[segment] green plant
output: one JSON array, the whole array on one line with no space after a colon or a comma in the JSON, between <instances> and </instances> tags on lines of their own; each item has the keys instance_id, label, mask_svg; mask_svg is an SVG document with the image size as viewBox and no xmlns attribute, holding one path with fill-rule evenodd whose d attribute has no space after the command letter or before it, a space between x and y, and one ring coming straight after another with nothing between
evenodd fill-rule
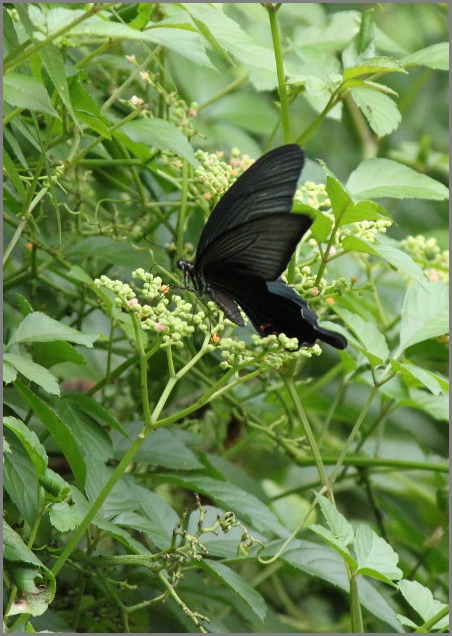
<instances>
[{"instance_id":1,"label":"green plant","mask_svg":"<svg viewBox=\"0 0 452 636\"><path fill-rule=\"evenodd\" d=\"M447 418L447 302L448 256L444 242L446 181L445 113L436 111L446 85L442 77L447 64L443 5L389 5L365 11L331 5L277 4L112 4L30 4L4 5L4 59L5 282L4 426L6 626L8 631L215 632L380 632L385 630L446 631L446 472L443 423ZM308 163L293 208L316 219L288 269L287 279L325 321L329 319L350 341L346 352L294 348L285 336L260 338L229 323L213 303L206 304L181 288L176 258L190 257L210 208L232 180L268 147L294 141L304 144L310 157L321 155L327 164ZM427 103L431 119L427 137L425 120L408 115ZM428 22L425 32L411 27Z\"/></svg>"}]
</instances>

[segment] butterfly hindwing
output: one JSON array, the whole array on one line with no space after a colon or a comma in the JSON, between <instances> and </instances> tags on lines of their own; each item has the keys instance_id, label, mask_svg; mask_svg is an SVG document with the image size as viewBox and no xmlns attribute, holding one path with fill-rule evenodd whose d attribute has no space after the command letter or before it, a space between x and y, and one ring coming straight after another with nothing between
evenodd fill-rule
<instances>
[{"instance_id":1,"label":"butterfly hindwing","mask_svg":"<svg viewBox=\"0 0 452 636\"><path fill-rule=\"evenodd\" d=\"M348 343L342 335L323 328L318 325L317 317L308 307L307 303L296 292L280 279L276 281L266 282L258 278L243 278L238 285L234 284L234 279L227 273L222 281L215 284L215 290L219 285L223 294L228 295L238 304L248 316L256 329L262 336L283 333L290 337L297 337L300 346L313 346L317 339L321 340L339 349L344 349Z\"/></svg>"}]
</instances>

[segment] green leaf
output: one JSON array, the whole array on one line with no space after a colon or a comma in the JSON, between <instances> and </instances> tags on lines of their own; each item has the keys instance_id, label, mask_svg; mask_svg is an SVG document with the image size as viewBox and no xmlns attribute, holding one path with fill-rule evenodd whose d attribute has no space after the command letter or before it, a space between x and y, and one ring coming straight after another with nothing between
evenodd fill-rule
<instances>
[{"instance_id":1,"label":"green leaf","mask_svg":"<svg viewBox=\"0 0 452 636\"><path fill-rule=\"evenodd\" d=\"M179 516L171 506L159 496L155 493L144 487L134 482L131 486L134 496L139 502L140 508L145 518L145 522L146 531L155 545L162 550L168 549L171 544L173 531L179 521ZM119 525L129 525L129 517L123 518L122 513L115 518L115 523Z\"/></svg>"},{"instance_id":2,"label":"green leaf","mask_svg":"<svg viewBox=\"0 0 452 636\"><path fill-rule=\"evenodd\" d=\"M182 25L165 24L165 20L155 24L152 28L142 32L142 39L159 44L189 60L198 65L208 68L214 68L206 52L206 45L204 39L198 34L194 28L188 28Z\"/></svg>"},{"instance_id":3,"label":"green leaf","mask_svg":"<svg viewBox=\"0 0 452 636\"><path fill-rule=\"evenodd\" d=\"M449 42L440 42L419 50L402 58L401 62L406 66L412 66L421 65L440 70L449 71Z\"/></svg>"},{"instance_id":4,"label":"green leaf","mask_svg":"<svg viewBox=\"0 0 452 636\"><path fill-rule=\"evenodd\" d=\"M7 354L4 354L3 361L3 382L6 384L10 384L16 380L17 376L17 371L16 367L8 362L5 358Z\"/></svg>"},{"instance_id":5,"label":"green leaf","mask_svg":"<svg viewBox=\"0 0 452 636\"><path fill-rule=\"evenodd\" d=\"M91 524L102 530L106 536L113 538L123 544L130 553L135 554L149 555L150 551L140 542L132 537L129 532L102 517L102 513L97 513ZM72 498L81 516L84 517L89 512L90 505L86 498L78 491L76 487L72 487Z\"/></svg>"},{"instance_id":6,"label":"green leaf","mask_svg":"<svg viewBox=\"0 0 452 636\"><path fill-rule=\"evenodd\" d=\"M310 529L320 536L337 552L349 563L350 567L354 569L355 562L347 547L353 540L353 529L346 519L328 499L322 495L318 494L317 498L326 521L328 528L315 524L310 525Z\"/></svg>"},{"instance_id":7,"label":"green leaf","mask_svg":"<svg viewBox=\"0 0 452 636\"><path fill-rule=\"evenodd\" d=\"M349 206L341 221L341 225L366 221L372 221L391 218L390 216L384 208L374 201L369 201L365 200L353 204L353 206Z\"/></svg>"},{"instance_id":8,"label":"green leaf","mask_svg":"<svg viewBox=\"0 0 452 636\"><path fill-rule=\"evenodd\" d=\"M212 68L212 64L205 52L205 43L193 29L188 30L181 25L160 26L160 22L153 24L149 22L145 31L138 30L127 25L97 16L91 16L73 27L64 34L65 42L76 47L85 42L87 37L92 38L128 40L159 44L189 59L198 64ZM66 27L79 17L83 17L85 10L71 10L61 7L57 7L48 11L46 15L46 33L48 37Z\"/></svg>"},{"instance_id":9,"label":"green leaf","mask_svg":"<svg viewBox=\"0 0 452 636\"><path fill-rule=\"evenodd\" d=\"M110 436L98 422L90 417L86 417L82 412L72 406L69 400L59 399L61 400L54 400L52 405L55 411L71 431L77 441L79 447L84 453L85 457L90 456L94 457L101 462L106 462L112 458L113 454L113 446Z\"/></svg>"},{"instance_id":10,"label":"green leaf","mask_svg":"<svg viewBox=\"0 0 452 636\"><path fill-rule=\"evenodd\" d=\"M102 506L101 513L104 518L111 518L123 512L135 510L139 504L132 490L129 485L129 480L126 475L116 482ZM90 502L94 502L105 485L110 478L113 471L111 467L107 466L95 456L90 456L85 458L86 468L87 469L85 491Z\"/></svg>"},{"instance_id":11,"label":"green leaf","mask_svg":"<svg viewBox=\"0 0 452 636\"><path fill-rule=\"evenodd\" d=\"M398 555L388 543L367 526L362 525L358 527L355 535L354 548L358 564L357 574L369 576L390 584L394 581L402 578L403 573L397 566L399 559Z\"/></svg>"},{"instance_id":12,"label":"green leaf","mask_svg":"<svg viewBox=\"0 0 452 636\"><path fill-rule=\"evenodd\" d=\"M24 200L26 196L26 191L16 166L9 154L4 145L3 150L3 168L6 176L10 179L13 184L20 199ZM24 166L26 168L26 160ZM20 153L20 148L18 148L18 149Z\"/></svg>"},{"instance_id":13,"label":"green leaf","mask_svg":"<svg viewBox=\"0 0 452 636\"><path fill-rule=\"evenodd\" d=\"M385 337L379 330L375 323L371 323L358 315L338 306L335 306L335 311L353 332L357 337L359 341L356 345L368 359L372 366L380 365L387 360L389 356L389 349Z\"/></svg>"},{"instance_id":14,"label":"green leaf","mask_svg":"<svg viewBox=\"0 0 452 636\"><path fill-rule=\"evenodd\" d=\"M441 282L431 282L424 285L412 284L408 289L402 310L400 332L400 339L399 350L403 350L417 343L447 334L449 329L449 299L447 286Z\"/></svg>"},{"instance_id":15,"label":"green leaf","mask_svg":"<svg viewBox=\"0 0 452 636\"><path fill-rule=\"evenodd\" d=\"M325 214L318 212L313 223L310 228L310 230L317 241L322 242L330 235L333 227L333 221L330 217Z\"/></svg>"},{"instance_id":16,"label":"green leaf","mask_svg":"<svg viewBox=\"0 0 452 636\"><path fill-rule=\"evenodd\" d=\"M345 546L349 545L353 540L354 535L352 526L348 523L346 519L337 509L325 496L318 494L317 499L329 528L335 537Z\"/></svg>"},{"instance_id":17,"label":"green leaf","mask_svg":"<svg viewBox=\"0 0 452 636\"><path fill-rule=\"evenodd\" d=\"M387 197L402 198L414 198L438 200L448 199L448 190L443 184L400 163L385 158L377 158L363 161L356 170L351 173L346 186L353 195L363 199Z\"/></svg>"},{"instance_id":18,"label":"green leaf","mask_svg":"<svg viewBox=\"0 0 452 636\"><path fill-rule=\"evenodd\" d=\"M331 206L335 219L341 223L343 223L343 219L346 214L349 207L353 207L353 202L350 196L339 181L338 179L328 174L327 177L326 189L331 202Z\"/></svg>"},{"instance_id":19,"label":"green leaf","mask_svg":"<svg viewBox=\"0 0 452 636\"><path fill-rule=\"evenodd\" d=\"M15 386L18 393L28 404L47 429L51 433L68 462L70 466L77 483L83 488L86 474L85 461L71 430L67 425L49 406L27 387L17 381Z\"/></svg>"},{"instance_id":20,"label":"green leaf","mask_svg":"<svg viewBox=\"0 0 452 636\"><path fill-rule=\"evenodd\" d=\"M73 77L69 89L70 98L72 103L78 120L96 132L103 137L111 140L111 135L108 129L108 120L102 116L98 105L82 83L77 79Z\"/></svg>"},{"instance_id":21,"label":"green leaf","mask_svg":"<svg viewBox=\"0 0 452 636\"><path fill-rule=\"evenodd\" d=\"M356 65L345 69L343 75L344 81L371 74L380 73L382 74L394 72L407 73L400 61L397 58L381 56L379 57L373 57L362 60Z\"/></svg>"},{"instance_id":22,"label":"green leaf","mask_svg":"<svg viewBox=\"0 0 452 636\"><path fill-rule=\"evenodd\" d=\"M212 3L188 3L190 14L195 17L198 23L202 22L212 35L220 46L237 59L249 70L251 80L259 90L265 87L273 88L275 84L275 63L274 52L270 47L262 45L259 40L253 38L233 19L224 13L220 6ZM256 82L257 78L264 83Z\"/></svg>"},{"instance_id":23,"label":"green leaf","mask_svg":"<svg viewBox=\"0 0 452 636\"><path fill-rule=\"evenodd\" d=\"M3 81L4 98L11 106L44 113L60 119L58 114L53 107L49 97L42 83L30 76L11 73L4 76Z\"/></svg>"},{"instance_id":24,"label":"green leaf","mask_svg":"<svg viewBox=\"0 0 452 636\"><path fill-rule=\"evenodd\" d=\"M199 162L195 159L193 148L179 129L171 122L161 119L141 119L132 121L127 123L121 127L121 132L125 133L131 140L137 143L145 144L149 147L156 147L160 149L164 149L174 153L179 156L184 158L193 165L197 166Z\"/></svg>"},{"instance_id":25,"label":"green leaf","mask_svg":"<svg viewBox=\"0 0 452 636\"><path fill-rule=\"evenodd\" d=\"M46 368L49 368L57 364L67 362L71 362L75 364L85 364L85 359L82 354L78 351L69 343L65 341L59 340L60 341L48 342L34 342L32 347L33 359Z\"/></svg>"},{"instance_id":26,"label":"green leaf","mask_svg":"<svg viewBox=\"0 0 452 636\"><path fill-rule=\"evenodd\" d=\"M3 534L5 569L9 573L18 589L17 600L11 607L7 615L9 616L24 613L28 613L35 617L41 615L47 610L48 606L54 599L56 586L55 578L52 574L26 545L21 538L7 523L3 520Z\"/></svg>"},{"instance_id":27,"label":"green leaf","mask_svg":"<svg viewBox=\"0 0 452 636\"><path fill-rule=\"evenodd\" d=\"M420 389L411 388L409 391L409 398L401 401L399 405L415 408L423 411L436 420L441 421L448 422L449 418L449 403L447 394L433 395L432 394Z\"/></svg>"},{"instance_id":28,"label":"green leaf","mask_svg":"<svg viewBox=\"0 0 452 636\"><path fill-rule=\"evenodd\" d=\"M219 42L213 34L205 22L196 18L195 12L190 12L190 5L181 4L180 6L189 13L193 22L200 33L220 55L224 57L230 65L234 65L233 61L225 49Z\"/></svg>"},{"instance_id":29,"label":"green leaf","mask_svg":"<svg viewBox=\"0 0 452 636\"><path fill-rule=\"evenodd\" d=\"M373 131L380 137L387 135L396 130L400 123L401 119L401 115L393 99L383 93L376 90L372 90L372 87L366 88L355 87L350 90L351 94L355 102L364 115Z\"/></svg>"},{"instance_id":30,"label":"green leaf","mask_svg":"<svg viewBox=\"0 0 452 636\"><path fill-rule=\"evenodd\" d=\"M17 354L9 353L4 353L4 359L5 361L16 368L18 372L31 381L39 386L48 393L59 395L60 391L58 382L54 375L44 367L35 363L28 358Z\"/></svg>"},{"instance_id":31,"label":"green leaf","mask_svg":"<svg viewBox=\"0 0 452 636\"><path fill-rule=\"evenodd\" d=\"M87 272L78 265L73 265L67 274L69 278L85 283L93 287L93 277L89 276Z\"/></svg>"},{"instance_id":32,"label":"green leaf","mask_svg":"<svg viewBox=\"0 0 452 636\"><path fill-rule=\"evenodd\" d=\"M353 572L356 568L356 562L349 551L344 543L339 539L328 529L320 525L316 524L312 524L309 528L319 536L348 563Z\"/></svg>"},{"instance_id":33,"label":"green leaf","mask_svg":"<svg viewBox=\"0 0 452 636\"><path fill-rule=\"evenodd\" d=\"M97 421L105 424L118 432L130 441L131 437L124 429L120 423L112 414L93 398L83 393L69 393L64 396L65 401L69 402L76 406L80 411L89 415Z\"/></svg>"},{"instance_id":34,"label":"green leaf","mask_svg":"<svg viewBox=\"0 0 452 636\"><path fill-rule=\"evenodd\" d=\"M71 342L89 347L91 347L98 336L84 334L75 329L55 320L40 312L34 312L27 315L18 326L8 343L7 348L15 344L21 344L29 342L49 342L61 340Z\"/></svg>"},{"instance_id":35,"label":"green leaf","mask_svg":"<svg viewBox=\"0 0 452 636\"><path fill-rule=\"evenodd\" d=\"M294 542L296 546L282 554L281 559L291 565L314 577L324 580L348 593L350 592L350 586L343 559L329 547L302 540ZM357 581L359 592L360 603L371 613L392 627L398 632L402 631L395 613L384 597L367 579L359 577Z\"/></svg>"},{"instance_id":36,"label":"green leaf","mask_svg":"<svg viewBox=\"0 0 452 636\"><path fill-rule=\"evenodd\" d=\"M75 506L71 506L66 502L61 502L51 505L49 513L50 522L54 528L61 532L67 532L74 529L79 525L83 518L83 517Z\"/></svg>"},{"instance_id":37,"label":"green leaf","mask_svg":"<svg viewBox=\"0 0 452 636\"><path fill-rule=\"evenodd\" d=\"M37 476L44 474L47 466L48 460L47 454L39 439L36 434L32 431L20 420L14 417L4 417L3 422L4 426L14 433L25 449L36 471Z\"/></svg>"},{"instance_id":38,"label":"green leaf","mask_svg":"<svg viewBox=\"0 0 452 636\"><path fill-rule=\"evenodd\" d=\"M427 388L434 395L440 395L442 389L440 384L433 374L418 366L407 362L403 363L403 364L396 360L391 359L390 362L393 369L404 378L408 386L412 385L414 381L415 386L420 383Z\"/></svg>"},{"instance_id":39,"label":"green leaf","mask_svg":"<svg viewBox=\"0 0 452 636\"><path fill-rule=\"evenodd\" d=\"M15 28L14 23L8 11L3 12L3 33L5 52L6 57L6 51L9 54L13 53L14 54L19 47L19 42ZM4 63L5 61L5 56L4 58Z\"/></svg>"},{"instance_id":40,"label":"green leaf","mask_svg":"<svg viewBox=\"0 0 452 636\"><path fill-rule=\"evenodd\" d=\"M323 96L327 97L331 92L339 87L342 81L341 66L336 56L327 51L320 50L316 47L311 48L307 47L297 49L297 55L302 61L302 65L298 64L294 65L293 72L289 65L288 78L288 83L297 85L301 84L305 86L308 95L318 97Z\"/></svg>"},{"instance_id":41,"label":"green leaf","mask_svg":"<svg viewBox=\"0 0 452 636\"><path fill-rule=\"evenodd\" d=\"M406 274L411 278L423 284L427 282L423 271L420 267L409 255L397 248L391 245L382 245L375 243L370 243L362 238L354 236L346 236L340 245L347 251L355 251L368 253L382 258L388 262L392 266Z\"/></svg>"},{"instance_id":42,"label":"green leaf","mask_svg":"<svg viewBox=\"0 0 452 636\"><path fill-rule=\"evenodd\" d=\"M51 44L49 44L40 49L39 54L46 72L47 72L56 90L73 121L76 123L76 118L69 95L66 70L62 54L58 48Z\"/></svg>"},{"instance_id":43,"label":"green leaf","mask_svg":"<svg viewBox=\"0 0 452 636\"><path fill-rule=\"evenodd\" d=\"M139 450L136 456L136 461L156 466L160 466L174 470L196 470L203 467L196 456L181 437L181 433L176 429L171 430L159 429L150 434L144 441ZM113 436L115 451L115 456L118 460L125 453L130 443L126 439ZM141 423L137 423L128 425L128 433L133 439L140 433L141 427Z\"/></svg>"},{"instance_id":44,"label":"green leaf","mask_svg":"<svg viewBox=\"0 0 452 636\"><path fill-rule=\"evenodd\" d=\"M263 621L267 612L267 608L264 598L242 577L221 562L204 559L201 563L203 568L209 572L228 588L237 594L255 614L259 619Z\"/></svg>"},{"instance_id":45,"label":"green leaf","mask_svg":"<svg viewBox=\"0 0 452 636\"><path fill-rule=\"evenodd\" d=\"M403 579L399 584L399 589L405 599L409 604L425 622L429 621L435 617L437 613L446 608L447 605L435 599L431 591L426 587L415 581L410 581ZM447 629L449 625L449 617L447 616L431 626L431 629L437 631L443 631Z\"/></svg>"},{"instance_id":46,"label":"green leaf","mask_svg":"<svg viewBox=\"0 0 452 636\"><path fill-rule=\"evenodd\" d=\"M36 495L39 486L36 474L36 469L31 460L24 447L17 437L13 436L5 427L4 434L6 442L9 444L11 452L4 455L3 473L4 481L4 488L14 505L20 513L21 517L32 527L41 511L39 507L43 505Z\"/></svg>"}]
</instances>

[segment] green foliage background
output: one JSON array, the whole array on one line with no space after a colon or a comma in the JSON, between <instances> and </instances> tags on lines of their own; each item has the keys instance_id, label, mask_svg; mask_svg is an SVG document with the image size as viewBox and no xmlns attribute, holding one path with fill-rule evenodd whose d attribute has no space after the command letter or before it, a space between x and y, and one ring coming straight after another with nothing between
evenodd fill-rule
<instances>
[{"instance_id":1,"label":"green foliage background","mask_svg":"<svg viewBox=\"0 0 452 636\"><path fill-rule=\"evenodd\" d=\"M447 16L446 4L157 4L5 3L4 11L4 198L5 380L4 512L7 631L154 632L447 632L447 317ZM212 203L196 150L258 156L289 141L304 146L308 159L301 180L324 185L325 206L311 199L295 207L316 217L311 234L300 248L286 275L323 320L332 321L349 339L348 349L288 353L273 341L252 340L250 328L235 330L187 292L183 300L193 304L181 322L159 334L155 320L173 320L181 281L176 258L191 256ZM138 268L157 294L147 309L155 327L143 331L143 303L133 311L124 286ZM210 174L223 176L221 164Z\"/></svg>"}]
</instances>

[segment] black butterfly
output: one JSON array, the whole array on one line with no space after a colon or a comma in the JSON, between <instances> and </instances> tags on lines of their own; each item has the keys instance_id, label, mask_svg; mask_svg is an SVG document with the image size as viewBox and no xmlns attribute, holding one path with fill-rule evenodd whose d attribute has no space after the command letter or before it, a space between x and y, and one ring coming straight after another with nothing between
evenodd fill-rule
<instances>
[{"instance_id":1,"label":"black butterfly","mask_svg":"<svg viewBox=\"0 0 452 636\"><path fill-rule=\"evenodd\" d=\"M313 221L303 214L291 214L293 197L304 162L304 153L297 145L289 144L275 149L264 155L242 174L224 195L212 212L201 234L194 263L180 259L176 264L184 273L187 285L190 278L197 293L201 295L208 293L229 319L241 326L245 325L238 306L248 315L260 336L284 333L289 337L297 337L300 346L313 346L317 339L343 350L348 344L342 335L320 327L316 316L301 297L280 278L300 240Z\"/></svg>"}]
</instances>

